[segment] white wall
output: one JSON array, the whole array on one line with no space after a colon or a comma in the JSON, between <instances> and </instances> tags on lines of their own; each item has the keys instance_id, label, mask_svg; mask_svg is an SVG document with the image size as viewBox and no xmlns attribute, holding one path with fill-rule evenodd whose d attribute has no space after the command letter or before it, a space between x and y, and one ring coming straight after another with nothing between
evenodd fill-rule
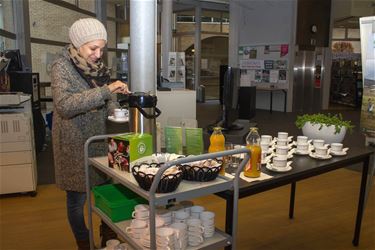
<instances>
[{"instance_id":1,"label":"white wall","mask_svg":"<svg viewBox=\"0 0 375 250\"><path fill-rule=\"evenodd\" d=\"M230 0L230 24L235 21L237 26L229 35L229 64L234 65L239 62L237 53L232 54L237 51L239 45L256 45L289 44L289 53L288 57L289 61L289 89L287 110L291 110L293 78L292 74L293 70L293 56L294 49L296 14L297 16L296 0L249 0L245 1L241 0ZM259 109L269 109L269 94L262 92L257 93L256 107ZM273 98L273 104L274 110L283 111L284 104L283 93L275 92ZM237 44L234 42L237 40Z\"/></svg>"}]
</instances>

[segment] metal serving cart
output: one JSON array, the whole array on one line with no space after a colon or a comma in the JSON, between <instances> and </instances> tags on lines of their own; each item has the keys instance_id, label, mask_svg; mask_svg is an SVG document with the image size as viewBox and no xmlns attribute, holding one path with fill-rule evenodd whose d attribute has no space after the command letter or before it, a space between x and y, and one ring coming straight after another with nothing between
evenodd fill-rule
<instances>
[{"instance_id":1,"label":"metal serving cart","mask_svg":"<svg viewBox=\"0 0 375 250\"><path fill-rule=\"evenodd\" d=\"M150 216L149 214L150 242L151 244L150 249L156 249L155 207L169 204L170 202L181 201L211 194L228 190L233 190L233 208L232 234L230 235L216 228L213 237L208 238L200 245L196 247L189 247L186 249L216 249L222 247L231 246L236 250L236 240L238 212L239 182L240 173L250 158L250 151L245 148L231 150L214 153L204 154L197 156L190 156L167 162L159 169L154 178L154 180L149 191L143 190L138 184L131 173L119 171L108 167L108 161L107 156L93 157L88 157L89 147L92 142L103 140L119 134L103 135L94 136L88 139L85 144L85 151L86 188L88 203L88 220L90 235L90 248L94 249L92 214L94 212L109 226L135 249L148 249L143 247L139 240L133 238L125 231L126 227L130 226L131 220L122 221L115 223L105 214L91 203L91 193L90 172L93 167L97 169L142 197L149 201ZM179 186L174 192L166 193L156 193L158 185L163 173L169 168L176 165L197 161L222 157L236 154L245 154L245 158L240 164L234 176L225 176L219 175L215 180L207 182L198 182L182 180Z\"/></svg>"}]
</instances>

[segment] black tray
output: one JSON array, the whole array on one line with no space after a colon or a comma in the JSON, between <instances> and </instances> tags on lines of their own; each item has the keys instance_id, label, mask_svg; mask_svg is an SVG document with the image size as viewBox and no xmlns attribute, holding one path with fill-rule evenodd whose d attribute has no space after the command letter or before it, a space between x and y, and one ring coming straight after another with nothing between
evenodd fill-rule
<instances>
[{"instance_id":1,"label":"black tray","mask_svg":"<svg viewBox=\"0 0 375 250\"><path fill-rule=\"evenodd\" d=\"M139 171L139 168L144 165L148 167L155 167L159 168L163 164L153 163L143 163L138 165L134 165L132 169L132 173L141 188L147 191L149 191L154 179L154 175L152 174L147 174L141 171ZM156 190L156 193L166 193L175 191L179 185L182 179L182 172L177 172L179 173L173 174L163 175L160 180L160 181Z\"/></svg>"}]
</instances>

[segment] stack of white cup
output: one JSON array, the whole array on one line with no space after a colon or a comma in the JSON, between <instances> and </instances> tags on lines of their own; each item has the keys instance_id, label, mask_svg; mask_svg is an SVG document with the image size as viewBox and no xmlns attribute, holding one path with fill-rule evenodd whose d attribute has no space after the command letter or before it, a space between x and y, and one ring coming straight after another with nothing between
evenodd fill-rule
<instances>
[{"instance_id":1,"label":"stack of white cup","mask_svg":"<svg viewBox=\"0 0 375 250\"><path fill-rule=\"evenodd\" d=\"M215 232L215 213L210 211L205 211L200 214L200 219L204 230L203 234L204 238L208 238L213 236Z\"/></svg>"},{"instance_id":2,"label":"stack of white cup","mask_svg":"<svg viewBox=\"0 0 375 250\"><path fill-rule=\"evenodd\" d=\"M132 217L135 219L141 220L148 221L149 217L149 206L145 204L139 204L134 207L134 211L132 213Z\"/></svg>"},{"instance_id":3,"label":"stack of white cup","mask_svg":"<svg viewBox=\"0 0 375 250\"><path fill-rule=\"evenodd\" d=\"M328 154L328 148L325 144L324 145L325 141L321 139L316 139L314 140L313 141L314 148L315 152L315 155L319 157L326 157Z\"/></svg>"},{"instance_id":4,"label":"stack of white cup","mask_svg":"<svg viewBox=\"0 0 375 250\"><path fill-rule=\"evenodd\" d=\"M197 205L190 207L190 218L198 218L198 219L200 218L200 214L205 210L203 206L200 206Z\"/></svg>"},{"instance_id":5,"label":"stack of white cup","mask_svg":"<svg viewBox=\"0 0 375 250\"><path fill-rule=\"evenodd\" d=\"M297 149L296 147L297 152L302 153L308 153L309 149L308 137L306 136L297 136Z\"/></svg>"},{"instance_id":6,"label":"stack of white cup","mask_svg":"<svg viewBox=\"0 0 375 250\"><path fill-rule=\"evenodd\" d=\"M203 237L204 228L203 228L201 220L196 218L191 218L187 220L188 232L188 244L191 246L197 246L203 243L204 240Z\"/></svg>"},{"instance_id":7,"label":"stack of white cup","mask_svg":"<svg viewBox=\"0 0 375 250\"><path fill-rule=\"evenodd\" d=\"M167 227L161 227L163 228L158 228L156 231L156 239L157 249L174 249L176 244L176 238L175 231L173 228Z\"/></svg>"},{"instance_id":8,"label":"stack of white cup","mask_svg":"<svg viewBox=\"0 0 375 250\"><path fill-rule=\"evenodd\" d=\"M176 222L181 223L186 223L187 219L190 217L190 213L186 211L184 210L186 209L180 209L182 210L174 211L173 214L174 214L173 218L173 222L176 223Z\"/></svg>"},{"instance_id":9,"label":"stack of white cup","mask_svg":"<svg viewBox=\"0 0 375 250\"><path fill-rule=\"evenodd\" d=\"M172 212L166 209L162 208L158 208L156 211L156 218L158 218L164 222L164 225L169 225L171 224L173 220L172 216Z\"/></svg>"},{"instance_id":10,"label":"stack of white cup","mask_svg":"<svg viewBox=\"0 0 375 250\"><path fill-rule=\"evenodd\" d=\"M277 143L276 141L277 146L287 146L289 145L289 141L288 134L287 132L278 132Z\"/></svg>"},{"instance_id":11,"label":"stack of white cup","mask_svg":"<svg viewBox=\"0 0 375 250\"><path fill-rule=\"evenodd\" d=\"M261 151L261 160L262 164L264 164L266 160L267 154L268 154L270 153L270 149L272 140L272 136L270 135L261 135L260 143Z\"/></svg>"},{"instance_id":12,"label":"stack of white cup","mask_svg":"<svg viewBox=\"0 0 375 250\"><path fill-rule=\"evenodd\" d=\"M129 227L127 227L125 231L131 235L133 237L131 238L140 239L143 234L144 234L147 229L147 223L145 220L133 219L131 222Z\"/></svg>"},{"instance_id":13,"label":"stack of white cup","mask_svg":"<svg viewBox=\"0 0 375 250\"><path fill-rule=\"evenodd\" d=\"M188 237L187 228L188 228L187 224L183 223L174 223L169 226L175 230L176 239L175 244L175 249L177 250L182 249L186 249L186 248L188 244Z\"/></svg>"}]
</instances>

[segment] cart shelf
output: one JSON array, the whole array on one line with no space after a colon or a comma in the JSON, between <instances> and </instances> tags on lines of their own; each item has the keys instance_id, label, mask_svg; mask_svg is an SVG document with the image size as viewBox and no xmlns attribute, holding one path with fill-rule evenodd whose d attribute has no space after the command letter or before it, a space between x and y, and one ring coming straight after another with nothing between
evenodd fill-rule
<instances>
[{"instance_id":1,"label":"cart shelf","mask_svg":"<svg viewBox=\"0 0 375 250\"><path fill-rule=\"evenodd\" d=\"M218 176L215 180L208 182L201 182L187 181L183 180L180 184L176 191L168 193L155 193L155 205L165 205L172 201L180 201L194 198L231 189L233 188L233 182L229 181L233 178L222 176ZM108 167L108 161L107 157L98 157L94 158L90 158L89 162L95 167L142 197L148 200L150 199L150 192L140 188L137 182L131 173L121 171L113 169Z\"/></svg>"},{"instance_id":2,"label":"cart shelf","mask_svg":"<svg viewBox=\"0 0 375 250\"><path fill-rule=\"evenodd\" d=\"M139 240L133 238L126 232L126 228L130 226L131 220L127 220L115 223L112 222L110 218L99 209L93 206L93 211L108 225L115 231L124 239L131 245L136 249L144 249L148 250L151 249L142 246ZM201 249L216 249L224 247L230 245L233 238L229 235L216 228L214 236L209 238L205 238L204 242L196 247L187 246L186 250Z\"/></svg>"}]
</instances>

